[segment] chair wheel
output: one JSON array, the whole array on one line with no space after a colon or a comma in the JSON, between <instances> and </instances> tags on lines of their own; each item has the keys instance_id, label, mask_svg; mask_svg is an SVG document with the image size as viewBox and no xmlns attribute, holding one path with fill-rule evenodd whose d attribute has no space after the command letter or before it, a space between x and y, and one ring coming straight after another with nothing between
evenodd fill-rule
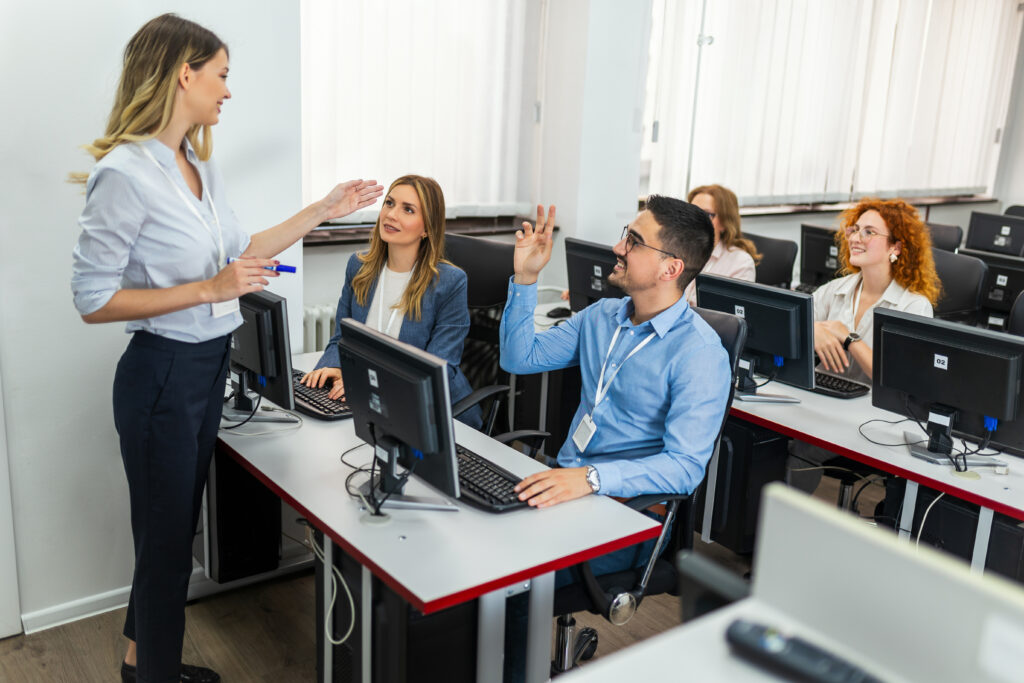
<instances>
[{"instance_id":1,"label":"chair wheel","mask_svg":"<svg viewBox=\"0 0 1024 683\"><path fill-rule=\"evenodd\" d=\"M576 638L574 658L574 664L591 659L596 652L598 644L598 633L594 628L587 627L580 630Z\"/></svg>"}]
</instances>

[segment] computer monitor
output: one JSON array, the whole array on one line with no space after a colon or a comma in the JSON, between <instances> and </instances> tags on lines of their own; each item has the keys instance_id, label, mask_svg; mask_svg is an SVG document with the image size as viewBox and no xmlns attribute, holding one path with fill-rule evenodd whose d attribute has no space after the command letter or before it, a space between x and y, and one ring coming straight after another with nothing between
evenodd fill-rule
<instances>
[{"instance_id":1,"label":"computer monitor","mask_svg":"<svg viewBox=\"0 0 1024 683\"><path fill-rule=\"evenodd\" d=\"M820 286L834 279L840 266L838 256L838 246L835 240L835 229L807 224L801 224L800 259L800 279L802 284L815 287Z\"/></svg>"},{"instance_id":2,"label":"computer monitor","mask_svg":"<svg viewBox=\"0 0 1024 683\"><path fill-rule=\"evenodd\" d=\"M813 297L808 294L750 282L699 273L696 281L697 303L699 307L738 315L746 320L748 332L746 342L739 363L739 383L736 396L737 400L778 401L795 402L799 400L785 396L756 393L756 386L751 374L755 372L781 382L810 390L814 389Z\"/></svg>"},{"instance_id":3,"label":"computer monitor","mask_svg":"<svg viewBox=\"0 0 1024 683\"><path fill-rule=\"evenodd\" d=\"M286 299L268 291L248 293L239 299L240 312L243 319L242 325L232 333L230 363L234 400L231 408L225 408L223 417L231 421L256 421L293 422L299 419L284 412L255 411L256 405L250 394L254 391L286 411L294 410L294 399Z\"/></svg>"},{"instance_id":4,"label":"computer monitor","mask_svg":"<svg viewBox=\"0 0 1024 683\"><path fill-rule=\"evenodd\" d=\"M1018 256L1024 255L1024 217L976 212L972 212L968 228L968 232L965 246L969 249L986 251Z\"/></svg>"},{"instance_id":5,"label":"computer monitor","mask_svg":"<svg viewBox=\"0 0 1024 683\"><path fill-rule=\"evenodd\" d=\"M1008 315L1017 297L1024 289L1024 258L965 248L957 252L978 258L987 263L988 271L982 293L981 303L986 315L980 321L995 329L1005 329L1008 319Z\"/></svg>"},{"instance_id":6,"label":"computer monitor","mask_svg":"<svg viewBox=\"0 0 1024 683\"><path fill-rule=\"evenodd\" d=\"M610 246L573 238L565 238L570 309L574 312L582 310L599 299L606 298L621 298L627 296L621 289L608 283L607 279L618 261Z\"/></svg>"},{"instance_id":7,"label":"computer monitor","mask_svg":"<svg viewBox=\"0 0 1024 683\"><path fill-rule=\"evenodd\" d=\"M447 362L420 349L390 337L352 319L342 319L341 324L340 357L347 402L352 411L356 435L375 449L375 458L382 462L382 474L376 484L371 480L363 491L373 496L374 513L379 513L380 501L388 506L454 510L454 504L442 498L420 498L401 495L406 479L411 473L450 498L458 498L460 493L448 378ZM399 466L406 470L405 476L399 474Z\"/></svg>"},{"instance_id":8,"label":"computer monitor","mask_svg":"<svg viewBox=\"0 0 1024 683\"><path fill-rule=\"evenodd\" d=\"M1019 419L1024 365L1024 338L1008 334L876 307L874 314L872 405L924 422L929 439L927 448L911 448L912 453L933 462L945 461L952 449L952 436L968 438L1005 452L1024 456L1024 419Z\"/></svg>"}]
</instances>

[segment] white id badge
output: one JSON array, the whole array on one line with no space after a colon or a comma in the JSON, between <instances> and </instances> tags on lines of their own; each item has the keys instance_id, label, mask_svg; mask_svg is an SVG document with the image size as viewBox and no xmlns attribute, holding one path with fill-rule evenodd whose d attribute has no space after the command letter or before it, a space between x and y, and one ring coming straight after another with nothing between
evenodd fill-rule
<instances>
[{"instance_id":1,"label":"white id badge","mask_svg":"<svg viewBox=\"0 0 1024 683\"><path fill-rule=\"evenodd\" d=\"M584 414L583 418L574 433L572 437L573 442L580 452L585 452L586 449L597 429L589 414Z\"/></svg>"},{"instance_id":2,"label":"white id badge","mask_svg":"<svg viewBox=\"0 0 1024 683\"><path fill-rule=\"evenodd\" d=\"M213 317L217 318L225 316L240 310L239 299L236 298L228 301L213 303L211 305L211 312Z\"/></svg>"}]
</instances>

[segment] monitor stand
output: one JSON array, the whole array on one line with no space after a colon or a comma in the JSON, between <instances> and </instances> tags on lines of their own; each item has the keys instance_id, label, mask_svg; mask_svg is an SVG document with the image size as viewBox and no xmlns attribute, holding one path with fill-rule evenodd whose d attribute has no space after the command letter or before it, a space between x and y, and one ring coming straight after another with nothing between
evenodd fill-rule
<instances>
[{"instance_id":1,"label":"monitor stand","mask_svg":"<svg viewBox=\"0 0 1024 683\"><path fill-rule=\"evenodd\" d=\"M758 393L758 388L753 376L749 361L745 366L742 358L737 373L737 387L733 400L764 403L801 403L800 399L795 397L782 394Z\"/></svg>"},{"instance_id":2,"label":"monitor stand","mask_svg":"<svg viewBox=\"0 0 1024 683\"><path fill-rule=\"evenodd\" d=\"M904 430L903 435L911 455L932 464L943 465L950 465L952 455L929 450L925 444L915 442L920 441L920 436L908 430ZM989 456L967 455L966 460L967 468L976 467L1008 467L1008 462ZM958 455L955 459L963 464L965 456Z\"/></svg>"},{"instance_id":3,"label":"monitor stand","mask_svg":"<svg viewBox=\"0 0 1024 683\"><path fill-rule=\"evenodd\" d=\"M447 498L407 495L402 493L408 475L398 476L398 462L400 454L409 448L399 441L387 436L383 436L377 439L374 457L384 461L381 471L380 486L375 489L372 478L359 487L359 491L367 501L375 500L372 495L381 496L388 495L380 509L415 509L449 511L458 511L458 506Z\"/></svg>"},{"instance_id":4,"label":"monitor stand","mask_svg":"<svg viewBox=\"0 0 1024 683\"><path fill-rule=\"evenodd\" d=\"M246 371L238 373L237 379L233 377L231 382L235 397L233 405L229 407L225 406L222 413L222 418L228 421L236 423L245 422L290 423L295 424L301 422L298 417L283 410L258 410L254 412L256 404L250 394Z\"/></svg>"}]
</instances>

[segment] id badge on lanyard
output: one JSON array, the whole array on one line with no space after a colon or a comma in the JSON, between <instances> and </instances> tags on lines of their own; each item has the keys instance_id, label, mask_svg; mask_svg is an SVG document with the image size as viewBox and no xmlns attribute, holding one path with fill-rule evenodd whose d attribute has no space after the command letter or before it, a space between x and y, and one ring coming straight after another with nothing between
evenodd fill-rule
<instances>
[{"instance_id":1,"label":"id badge on lanyard","mask_svg":"<svg viewBox=\"0 0 1024 683\"><path fill-rule=\"evenodd\" d=\"M206 193L210 200L211 211L217 229L215 233L197 209L188 199L170 175L145 146L137 145L163 174L174 189L185 206L190 210L207 232L216 242L218 249L218 255L214 266L218 271L226 266L226 257L221 226L213 198L208 189ZM240 311L239 300L235 298L224 302L211 303L211 314L215 319ZM197 169L196 169L204 188L207 188L207 184Z\"/></svg>"},{"instance_id":2,"label":"id badge on lanyard","mask_svg":"<svg viewBox=\"0 0 1024 683\"><path fill-rule=\"evenodd\" d=\"M607 384L603 383L608 361L622 327L618 327L613 335L600 373L595 399L594 412L607 394L611 384L626 361L638 352L653 339L657 332L652 332L629 353L612 373L608 380ZM584 452L598 429L590 413L585 413L572 436L572 441L581 453Z\"/></svg>"}]
</instances>

